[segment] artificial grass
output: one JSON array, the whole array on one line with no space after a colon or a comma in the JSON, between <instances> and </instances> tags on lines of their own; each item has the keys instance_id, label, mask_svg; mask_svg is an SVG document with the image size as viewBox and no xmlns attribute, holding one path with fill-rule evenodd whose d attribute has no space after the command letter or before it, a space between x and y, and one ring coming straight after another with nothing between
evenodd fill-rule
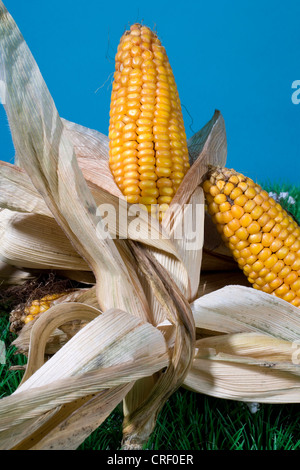
<instances>
[{"instance_id":1,"label":"artificial grass","mask_svg":"<svg viewBox=\"0 0 300 470\"><path fill-rule=\"evenodd\" d=\"M300 450L300 404L289 404L281 405L261 404L259 410L253 414L245 403L209 397L194 393L184 389L178 389L165 404L158 417L157 425L144 450L191 450ZM10 371L11 366L22 365L26 364L26 358L19 354L15 354L15 349L11 346L14 336L9 330L8 319L9 305L2 305L0 319L0 341L4 341L6 346L6 363L0 366L0 398L10 395L17 387L22 377L23 372L18 370ZM78 450L120 450L122 435L122 411L117 407L99 428L95 431L79 446ZM281 197L279 202L300 222L300 189L287 184L263 184L266 190L275 192L279 195L288 192L292 199Z\"/></svg>"}]
</instances>

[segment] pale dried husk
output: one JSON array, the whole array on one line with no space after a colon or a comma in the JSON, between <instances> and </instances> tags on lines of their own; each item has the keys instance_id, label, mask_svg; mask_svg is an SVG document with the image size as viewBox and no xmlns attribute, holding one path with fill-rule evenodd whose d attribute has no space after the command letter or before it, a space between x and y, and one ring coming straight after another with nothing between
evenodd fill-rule
<instances>
[{"instance_id":1,"label":"pale dried husk","mask_svg":"<svg viewBox=\"0 0 300 470\"><path fill-rule=\"evenodd\" d=\"M37 418L65 403L70 403L82 397L90 396L102 390L115 388L153 373L168 365L169 357L165 342L161 333L151 325L143 322L134 316L118 310L110 310L102 314L95 308L82 304L65 303L51 308L35 324L32 330L32 342L34 354L30 356L25 378L14 394L0 401L1 426L0 442L7 446L7 439L11 439L11 428L14 433L14 445L26 438L32 429L26 432L22 423L33 418ZM51 331L66 321L76 318L91 321L82 329L48 361L44 363L44 350L47 339ZM111 412L111 403L102 402L102 407L98 407L98 415L93 418L99 421L99 415L108 407ZM68 439L68 446L79 446L78 436L73 436L73 442L69 434ZM19 424L21 430L20 441L17 436Z\"/></svg>"}]
</instances>

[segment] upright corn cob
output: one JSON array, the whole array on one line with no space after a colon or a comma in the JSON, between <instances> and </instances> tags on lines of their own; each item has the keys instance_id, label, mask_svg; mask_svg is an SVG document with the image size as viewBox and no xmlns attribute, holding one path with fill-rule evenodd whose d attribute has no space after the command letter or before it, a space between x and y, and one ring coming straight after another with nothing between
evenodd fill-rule
<instances>
[{"instance_id":1,"label":"upright corn cob","mask_svg":"<svg viewBox=\"0 0 300 470\"><path fill-rule=\"evenodd\" d=\"M189 166L187 143L179 97L172 70L165 51L159 39L148 27L135 23L121 38L115 60L115 70L111 98L109 137L109 161L111 170L118 185L129 203L137 203L145 205L149 211L154 204L162 212L166 210L178 188Z\"/></svg>"},{"instance_id":2,"label":"upright corn cob","mask_svg":"<svg viewBox=\"0 0 300 470\"><path fill-rule=\"evenodd\" d=\"M300 306L300 229L298 225L276 201L264 190L250 179L235 171L224 168L215 168L210 171L206 180L202 185L206 196L208 211L216 225L225 243L230 249L239 266L247 277L253 287L275 295L291 303L296 306Z\"/></svg>"}]
</instances>

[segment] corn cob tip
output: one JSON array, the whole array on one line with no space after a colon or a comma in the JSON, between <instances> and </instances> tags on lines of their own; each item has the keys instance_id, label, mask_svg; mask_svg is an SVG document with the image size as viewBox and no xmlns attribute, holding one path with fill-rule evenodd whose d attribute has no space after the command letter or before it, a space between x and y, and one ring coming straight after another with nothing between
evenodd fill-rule
<instances>
[{"instance_id":1,"label":"corn cob tip","mask_svg":"<svg viewBox=\"0 0 300 470\"><path fill-rule=\"evenodd\" d=\"M300 306L300 229L296 221L264 190L251 179L231 169L211 167L202 186L206 197L207 209L226 245L231 251L238 264L254 288L277 296L298 307Z\"/></svg>"}]
</instances>

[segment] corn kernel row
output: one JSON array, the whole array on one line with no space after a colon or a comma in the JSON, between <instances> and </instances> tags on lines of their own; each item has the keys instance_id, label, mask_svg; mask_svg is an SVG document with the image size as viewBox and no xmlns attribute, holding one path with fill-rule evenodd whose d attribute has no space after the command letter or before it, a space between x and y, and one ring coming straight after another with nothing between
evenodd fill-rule
<instances>
[{"instance_id":1,"label":"corn kernel row","mask_svg":"<svg viewBox=\"0 0 300 470\"><path fill-rule=\"evenodd\" d=\"M33 300L29 305L24 308L24 316L25 314L24 323L26 324L33 320L36 316L37 315L46 311L50 308L55 300L65 295L66 295L66 291L61 293L53 294L49 294L43 297L39 300Z\"/></svg>"},{"instance_id":2,"label":"corn kernel row","mask_svg":"<svg viewBox=\"0 0 300 470\"><path fill-rule=\"evenodd\" d=\"M211 216L226 245L231 251L239 266L255 288L277 296L296 306L300 306L300 229L297 223L268 193L250 179L235 171L224 168L215 168L209 174L203 186L206 197L208 212Z\"/></svg>"}]
</instances>

